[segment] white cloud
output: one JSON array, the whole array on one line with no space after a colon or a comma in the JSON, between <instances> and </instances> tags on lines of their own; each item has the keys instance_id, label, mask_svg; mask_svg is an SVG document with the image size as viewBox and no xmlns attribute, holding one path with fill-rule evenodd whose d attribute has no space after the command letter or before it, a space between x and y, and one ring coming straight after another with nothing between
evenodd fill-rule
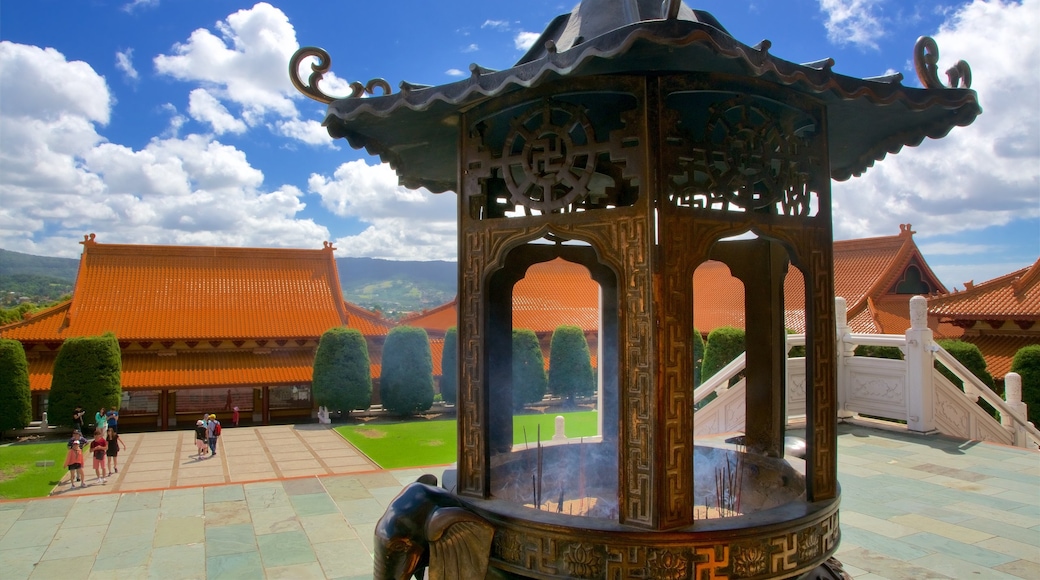
<instances>
[{"instance_id":1,"label":"white cloud","mask_svg":"<svg viewBox=\"0 0 1040 580\"><path fill-rule=\"evenodd\" d=\"M830 41L839 45L851 44L869 48L877 49L876 40L884 35L884 21L880 14L879 4L882 0L819 0L820 8L826 18L825 27Z\"/></svg>"},{"instance_id":2,"label":"white cloud","mask_svg":"<svg viewBox=\"0 0 1040 580\"><path fill-rule=\"evenodd\" d=\"M835 233L839 239L892 234L897 223L912 223L922 238L1006 224L1014 219L1040 219L1037 193L1040 189L1040 109L1036 105L1036 95L1040 94L1040 76L1023 73L1023 56L1040 53L1040 38L1034 32L1040 28L1040 0L1013 2L975 0L954 13L934 36L941 51L940 70L944 70L960 59L966 59L972 67L973 84L984 112L968 127L956 127L943 140L927 140L916 148L907 148L870 168L864 176L834 185ZM856 216L871 216L870 221Z\"/></svg>"},{"instance_id":3,"label":"white cloud","mask_svg":"<svg viewBox=\"0 0 1040 580\"><path fill-rule=\"evenodd\" d=\"M463 48L461 52L466 53L470 53L479 51L479 47L476 43L472 43L467 46Z\"/></svg>"},{"instance_id":4,"label":"white cloud","mask_svg":"<svg viewBox=\"0 0 1040 580\"><path fill-rule=\"evenodd\" d=\"M294 29L283 12L267 3L261 2L250 8L233 13L215 25L219 36L205 29L196 29L186 42L174 45L172 55L158 55L154 60L157 71L183 81L204 83L211 96L232 104L241 111L240 120L250 127L259 125L268 114L284 118L296 118L298 114L294 101L296 94L285 71L288 60L298 47Z\"/></svg>"},{"instance_id":5,"label":"white cloud","mask_svg":"<svg viewBox=\"0 0 1040 580\"><path fill-rule=\"evenodd\" d=\"M446 71L445 72L446 75L454 77L459 77L466 76L467 73L459 69L453 68Z\"/></svg>"},{"instance_id":6,"label":"white cloud","mask_svg":"<svg viewBox=\"0 0 1040 580\"><path fill-rule=\"evenodd\" d=\"M516 49L525 51L531 48L541 35L541 33L521 31L514 36L514 45Z\"/></svg>"},{"instance_id":7,"label":"white cloud","mask_svg":"<svg viewBox=\"0 0 1040 580\"><path fill-rule=\"evenodd\" d=\"M133 0L122 7L125 12L131 13L138 8L151 8L159 5L159 0Z\"/></svg>"},{"instance_id":8,"label":"white cloud","mask_svg":"<svg viewBox=\"0 0 1040 580\"><path fill-rule=\"evenodd\" d=\"M200 88L192 90L189 96L189 107L188 111L192 118L197 121L210 124L217 135L227 132L238 134L245 132L247 128L244 122L230 114L228 110L206 89Z\"/></svg>"},{"instance_id":9,"label":"white cloud","mask_svg":"<svg viewBox=\"0 0 1040 580\"><path fill-rule=\"evenodd\" d=\"M57 51L0 42L0 134L4 135L0 152L0 247L39 255L74 256L79 252L78 240L86 233L96 232L104 243L135 243L313 247L330 238L328 229L298 215L304 208L303 193L290 185L265 191L263 173L249 163L243 151L199 134L177 137L177 119L183 119L172 106L162 106L173 113L171 136L154 138L140 150L107 141L96 129L109 121L111 97L104 79L83 62L69 62ZM201 92L196 100L203 103L192 114L207 106Z\"/></svg>"},{"instance_id":10,"label":"white cloud","mask_svg":"<svg viewBox=\"0 0 1040 580\"><path fill-rule=\"evenodd\" d=\"M275 124L277 133L290 138L312 145L323 145L333 149L339 149L335 141L330 136L327 129L321 125L320 121L312 120L308 120L290 119L292 120L279 121Z\"/></svg>"},{"instance_id":11,"label":"white cloud","mask_svg":"<svg viewBox=\"0 0 1040 580\"><path fill-rule=\"evenodd\" d=\"M394 171L386 164L369 166L364 160L340 164L331 178L313 173L308 182L308 189L322 197L322 205L337 216L355 218L369 225L363 233L336 240L340 247L350 248L351 255L396 259L432 259L455 260L456 218L456 198L454 193L433 194L424 189L410 190L399 185Z\"/></svg>"},{"instance_id":12,"label":"white cloud","mask_svg":"<svg viewBox=\"0 0 1040 580\"><path fill-rule=\"evenodd\" d=\"M116 67L124 73L130 81L138 81L139 75L133 65L133 48L129 48L124 51L116 51Z\"/></svg>"},{"instance_id":13,"label":"white cloud","mask_svg":"<svg viewBox=\"0 0 1040 580\"><path fill-rule=\"evenodd\" d=\"M481 28L490 28L500 30L508 30L509 26L508 21L499 20L495 20L487 19L481 26Z\"/></svg>"},{"instance_id":14,"label":"white cloud","mask_svg":"<svg viewBox=\"0 0 1040 580\"><path fill-rule=\"evenodd\" d=\"M51 48L42 48L2 41L0 45L0 95L0 114L13 117L27 115L56 121L60 116L73 115L103 125L108 124L112 99L104 78L96 73L87 63L80 61L68 62L62 54Z\"/></svg>"}]
</instances>

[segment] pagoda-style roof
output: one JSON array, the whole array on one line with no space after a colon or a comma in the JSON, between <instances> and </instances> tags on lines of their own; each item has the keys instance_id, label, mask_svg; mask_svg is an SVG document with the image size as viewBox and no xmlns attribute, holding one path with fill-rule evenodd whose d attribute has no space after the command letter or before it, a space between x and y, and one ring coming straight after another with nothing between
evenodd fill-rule
<instances>
[{"instance_id":1,"label":"pagoda-style roof","mask_svg":"<svg viewBox=\"0 0 1040 580\"><path fill-rule=\"evenodd\" d=\"M969 282L964 290L933 299L929 303L929 314L945 321L970 321L1003 320L1040 321L1040 260L1036 260L1033 265L977 285Z\"/></svg>"},{"instance_id":2,"label":"pagoda-style roof","mask_svg":"<svg viewBox=\"0 0 1040 580\"><path fill-rule=\"evenodd\" d=\"M920 144L926 137L942 138L955 126L967 126L981 113L975 92L966 88L945 88L935 78L935 54L920 46L914 48L917 67L932 67L926 89L903 86L901 74L862 79L834 73L832 58L799 65L771 55L768 40L751 47L733 38L709 13L691 10L679 2L654 0L583 0L573 12L555 18L529 52L510 69L495 71L473 64L470 78L438 86L424 86L402 82L398 93L378 95L377 87L389 90L389 85L377 78L366 85L354 82L355 94L335 101L316 88L321 75L329 66L328 55L319 49L303 48L290 63L290 74L298 88L307 95L330 104L324 123L334 138L346 138L354 148L362 148L393 166L404 186L440 192L457 189L459 139L458 114L482 101L559 80L605 75L631 75L705 73L760 80L781 85L819 100L826 106L831 177L841 181L860 174L889 153ZM298 65L304 56L320 56L309 86L297 78ZM964 64L957 81L970 82L970 73Z\"/></svg>"},{"instance_id":3,"label":"pagoda-style roof","mask_svg":"<svg viewBox=\"0 0 1040 580\"><path fill-rule=\"evenodd\" d=\"M349 316L343 300L331 244L320 250L234 248L187 246L100 244L91 235L85 240L73 299L3 329L2 336L23 341L59 341L70 337L91 336L112 332L122 341L231 340L266 339L315 339L331 327L348 325Z\"/></svg>"}]
</instances>

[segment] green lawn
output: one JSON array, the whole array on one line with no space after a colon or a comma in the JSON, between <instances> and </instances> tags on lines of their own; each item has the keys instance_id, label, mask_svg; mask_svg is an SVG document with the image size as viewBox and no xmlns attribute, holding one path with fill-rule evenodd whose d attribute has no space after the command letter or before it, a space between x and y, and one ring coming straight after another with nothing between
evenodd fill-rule
<instances>
[{"instance_id":1,"label":"green lawn","mask_svg":"<svg viewBox=\"0 0 1040 580\"><path fill-rule=\"evenodd\" d=\"M16 499L47 496L67 471L63 466L67 449L65 442L50 442L46 443L23 443L0 446L0 499ZM52 467L36 467L36 461L50 460L54 462Z\"/></svg>"},{"instance_id":2,"label":"green lawn","mask_svg":"<svg viewBox=\"0 0 1040 580\"><path fill-rule=\"evenodd\" d=\"M456 420L439 420L423 421L410 420L396 423L362 424L337 427L337 431L382 468L388 469L449 464L456 462L457 442ZM514 416L514 443L523 445L525 428L528 444L535 445L539 425L543 441L550 439L554 433L555 414L532 414ZM582 412L561 413L566 419L566 434L569 438L596 436L597 414L593 411Z\"/></svg>"}]
</instances>

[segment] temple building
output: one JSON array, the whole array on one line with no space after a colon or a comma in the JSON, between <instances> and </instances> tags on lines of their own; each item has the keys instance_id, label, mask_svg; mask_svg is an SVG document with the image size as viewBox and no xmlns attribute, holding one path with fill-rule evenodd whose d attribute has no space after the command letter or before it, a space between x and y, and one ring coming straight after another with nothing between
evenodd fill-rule
<instances>
[{"instance_id":1,"label":"temple building","mask_svg":"<svg viewBox=\"0 0 1040 580\"><path fill-rule=\"evenodd\" d=\"M1040 260L1036 260L1033 265L980 284L966 283L966 289L929 300L929 324L954 325L963 331L960 340L972 343L979 347L987 362L987 369L997 380L1001 380L1009 372L1015 352L1026 346L1040 344Z\"/></svg>"},{"instance_id":2,"label":"temple building","mask_svg":"<svg viewBox=\"0 0 1040 580\"><path fill-rule=\"evenodd\" d=\"M223 421L237 405L243 420L257 423L310 419L314 405L310 389L314 353L321 335L328 329L343 325L360 330L367 339L374 378L378 377L382 343L393 323L344 300L331 243L319 250L99 244L92 235L85 237L73 299L0 329L0 337L20 340L28 356L34 418L39 418L50 386L54 360L65 338L115 333L122 352L122 401L119 423L164 429L193 422L204 412L216 413Z\"/></svg>"}]
</instances>

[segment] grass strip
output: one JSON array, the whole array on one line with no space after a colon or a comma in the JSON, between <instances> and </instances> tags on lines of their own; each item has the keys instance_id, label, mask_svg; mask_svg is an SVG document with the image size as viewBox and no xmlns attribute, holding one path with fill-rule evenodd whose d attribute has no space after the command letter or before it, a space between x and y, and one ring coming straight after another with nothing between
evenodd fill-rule
<instances>
[{"instance_id":1,"label":"grass strip","mask_svg":"<svg viewBox=\"0 0 1040 580\"><path fill-rule=\"evenodd\" d=\"M428 420L413 420L394 423L373 423L341 426L334 429L383 469L391 469L449 464L457 460L457 425L455 419ZM555 428L555 414L529 414L513 416L514 445L523 445L525 427L529 445L536 445L535 434L540 426L543 441L551 439ZM597 415L595 411L561 413L566 422L565 432L568 438L587 437L597 435Z\"/></svg>"},{"instance_id":2,"label":"grass strip","mask_svg":"<svg viewBox=\"0 0 1040 580\"><path fill-rule=\"evenodd\" d=\"M26 442L0 446L0 499L20 499L47 496L67 471L63 466L67 450L66 442L50 442L44 443ZM48 467L36 466L37 461L53 461L53 465Z\"/></svg>"}]
</instances>

